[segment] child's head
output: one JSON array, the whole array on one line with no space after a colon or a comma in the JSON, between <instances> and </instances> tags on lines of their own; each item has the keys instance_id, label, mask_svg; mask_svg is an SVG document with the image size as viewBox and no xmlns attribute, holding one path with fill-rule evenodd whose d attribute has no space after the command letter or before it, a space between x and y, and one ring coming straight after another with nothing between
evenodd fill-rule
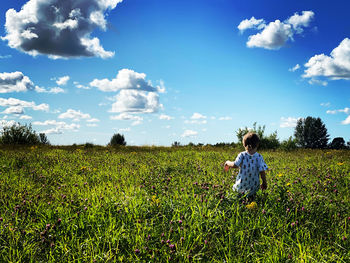
<instances>
[{"instance_id":1,"label":"child's head","mask_svg":"<svg viewBox=\"0 0 350 263\"><path fill-rule=\"evenodd\" d=\"M257 148L259 144L260 140L257 134L253 132L248 132L243 138L242 143L246 150L252 150Z\"/></svg>"}]
</instances>

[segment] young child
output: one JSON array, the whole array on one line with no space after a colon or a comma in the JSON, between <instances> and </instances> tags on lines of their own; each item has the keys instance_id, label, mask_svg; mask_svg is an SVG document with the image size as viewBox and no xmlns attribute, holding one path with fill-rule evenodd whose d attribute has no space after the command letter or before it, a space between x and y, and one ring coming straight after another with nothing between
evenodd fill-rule
<instances>
[{"instance_id":1,"label":"young child","mask_svg":"<svg viewBox=\"0 0 350 263\"><path fill-rule=\"evenodd\" d=\"M239 153L235 161L226 161L224 166L226 172L230 168L240 168L239 173L236 178L235 184L233 186L233 190L238 192L238 193L247 196L245 197L253 198L255 194L259 189L259 185L262 190L265 190L267 187L266 176L265 172L268 168L262 156L257 151L258 146L260 141L258 135L252 132L248 132L243 138L242 142L244 147L246 151ZM262 184L260 186L259 174L262 180Z\"/></svg>"}]
</instances>

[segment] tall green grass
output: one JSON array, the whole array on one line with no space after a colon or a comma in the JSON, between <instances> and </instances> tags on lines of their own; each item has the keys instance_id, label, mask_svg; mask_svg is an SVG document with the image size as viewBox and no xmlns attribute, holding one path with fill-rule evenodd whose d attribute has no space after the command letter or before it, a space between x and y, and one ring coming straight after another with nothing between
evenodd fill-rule
<instances>
[{"instance_id":1,"label":"tall green grass","mask_svg":"<svg viewBox=\"0 0 350 263\"><path fill-rule=\"evenodd\" d=\"M259 192L256 198L256 207L237 197L231 189L238 171L224 173L222 164L226 161L234 159L239 151L221 148L134 148L122 147L118 149L99 147L86 148L80 147L62 148L56 147L0 149L0 261L13 262L189 262L197 261L210 262L350 262L350 230L350 151L336 151L300 150L292 152L261 152L270 169L268 173L268 189L264 192Z\"/></svg>"}]
</instances>

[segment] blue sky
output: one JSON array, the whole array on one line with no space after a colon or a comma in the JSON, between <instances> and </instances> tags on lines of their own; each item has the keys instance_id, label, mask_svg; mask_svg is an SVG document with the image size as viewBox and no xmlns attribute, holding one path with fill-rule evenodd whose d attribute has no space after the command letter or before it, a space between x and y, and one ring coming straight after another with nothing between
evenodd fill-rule
<instances>
[{"instance_id":1,"label":"blue sky","mask_svg":"<svg viewBox=\"0 0 350 263\"><path fill-rule=\"evenodd\" d=\"M346 141L350 141L350 23L347 14L350 4L346 1L334 1L330 4L318 1L269 1L189 0L185 1L151 0L88 0L80 1L38 0L20 1L2 1L0 9L0 125L9 125L14 122L31 123L36 132L45 132L52 144L66 144L90 142L103 145L107 144L114 133L123 133L129 145L171 145L175 140L183 143L212 143L237 141L235 133L240 127L251 127L255 121L260 125L266 125L266 134L276 131L281 140L293 135L296 120L307 116L320 117L325 123L331 138L343 136Z\"/></svg>"}]
</instances>

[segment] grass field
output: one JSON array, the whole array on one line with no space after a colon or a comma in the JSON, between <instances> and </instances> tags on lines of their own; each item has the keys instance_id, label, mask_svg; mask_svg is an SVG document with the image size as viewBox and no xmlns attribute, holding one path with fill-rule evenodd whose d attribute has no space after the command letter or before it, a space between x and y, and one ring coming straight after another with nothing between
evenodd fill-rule
<instances>
[{"instance_id":1,"label":"grass field","mask_svg":"<svg viewBox=\"0 0 350 263\"><path fill-rule=\"evenodd\" d=\"M116 149L101 147L86 148L82 147L61 148L57 147L29 147L17 149L4 148L0 150L0 262L9 262L197 262L350 262L350 151L320 150L300 150L291 152L275 151L261 152L271 171L267 174L268 188L264 193L260 191L254 203L242 203L231 190L237 171L223 172L223 162L234 159L240 149L175 147L171 148L141 147L129 147Z\"/></svg>"}]
</instances>

